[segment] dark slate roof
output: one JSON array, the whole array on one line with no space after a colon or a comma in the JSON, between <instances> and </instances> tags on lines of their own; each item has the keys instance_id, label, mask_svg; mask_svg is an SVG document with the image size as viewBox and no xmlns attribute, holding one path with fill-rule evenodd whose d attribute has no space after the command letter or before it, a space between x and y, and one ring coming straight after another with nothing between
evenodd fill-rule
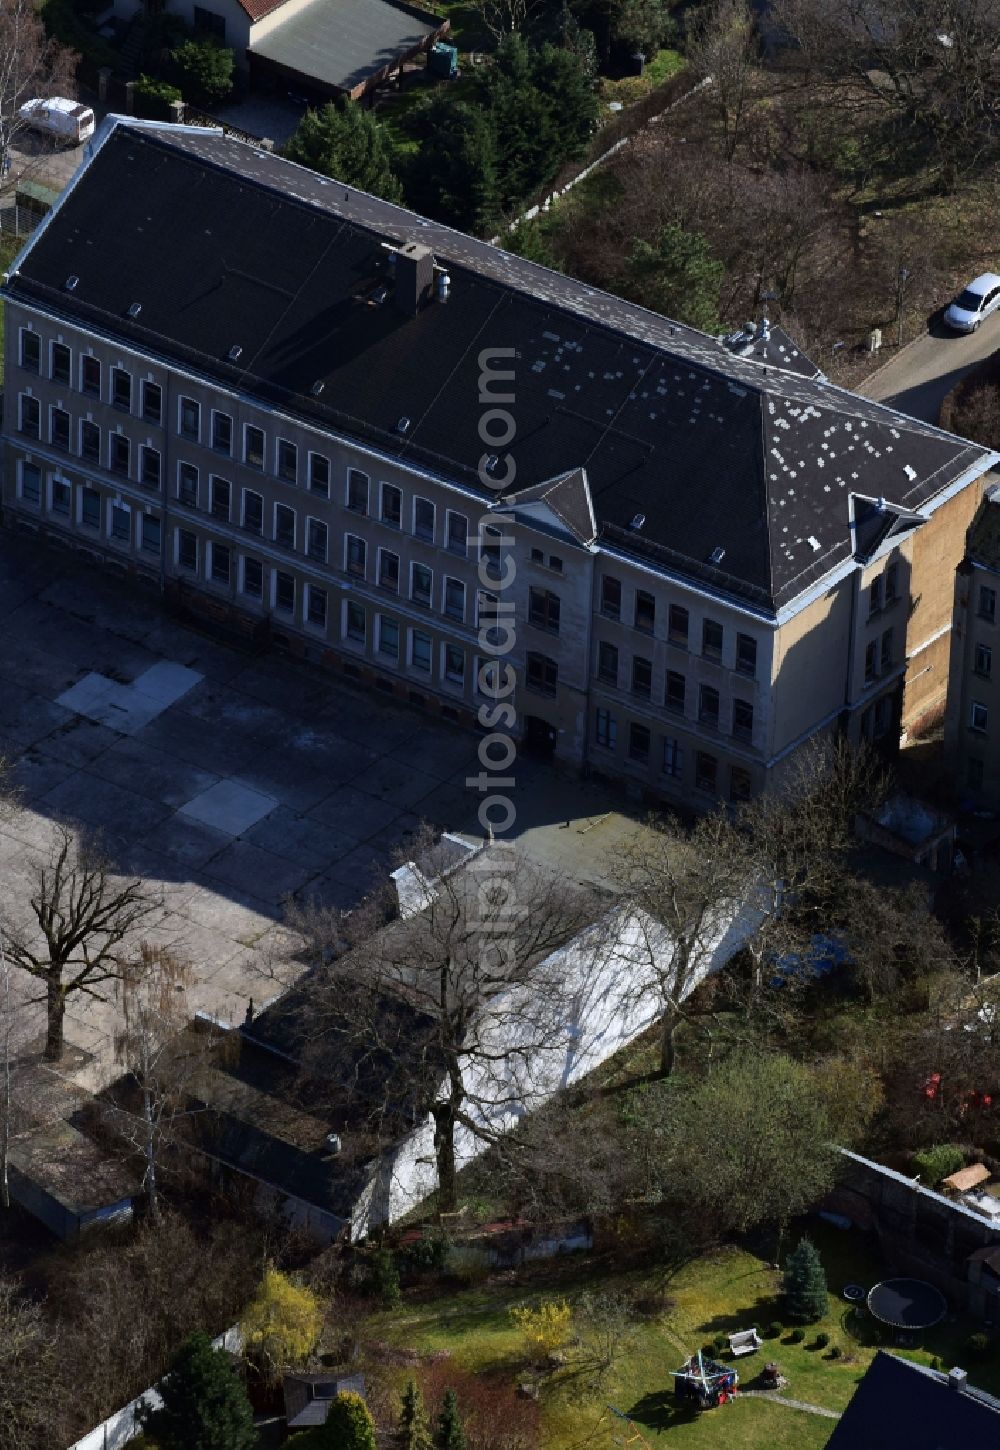
<instances>
[{"instance_id":1,"label":"dark slate roof","mask_svg":"<svg viewBox=\"0 0 1000 1450\"><path fill-rule=\"evenodd\" d=\"M312 1375L299 1374L283 1376L283 1388L287 1425L291 1429L326 1424L333 1398L342 1393L355 1393L365 1398L365 1380L362 1374L338 1375L328 1373Z\"/></svg>"},{"instance_id":2,"label":"dark slate roof","mask_svg":"<svg viewBox=\"0 0 1000 1450\"><path fill-rule=\"evenodd\" d=\"M491 498L479 481L479 359L485 348L516 350L516 437L509 447L521 488L585 467L602 541L769 612L789 603L852 556L848 495L855 492L917 510L971 468L985 469L995 455L830 384L732 353L723 342L214 132L131 125L112 117L92 159L25 253L6 290L176 361ZM431 301L414 316L378 299L387 291L386 244L416 239L430 247L451 278L449 301Z\"/></svg>"},{"instance_id":3,"label":"dark slate roof","mask_svg":"<svg viewBox=\"0 0 1000 1450\"><path fill-rule=\"evenodd\" d=\"M795 342L787 332L778 325L770 323L765 319L759 325L749 321L740 331L725 336L722 340L724 346L734 355L751 358L813 380L823 378L822 371Z\"/></svg>"},{"instance_id":4,"label":"dark slate roof","mask_svg":"<svg viewBox=\"0 0 1000 1450\"><path fill-rule=\"evenodd\" d=\"M266 36L251 43L254 53L304 77L349 93L427 41L444 25L443 20L386 0L310 0L309 4L282 18Z\"/></svg>"},{"instance_id":5,"label":"dark slate roof","mask_svg":"<svg viewBox=\"0 0 1000 1450\"><path fill-rule=\"evenodd\" d=\"M966 1450L975 1446L992 1446L1000 1443L1000 1401L971 1387L960 1390L950 1386L947 1375L879 1350L827 1443L826 1450Z\"/></svg>"},{"instance_id":6,"label":"dark slate roof","mask_svg":"<svg viewBox=\"0 0 1000 1450\"><path fill-rule=\"evenodd\" d=\"M551 511L557 523L567 530L580 544L592 543L596 533L589 482L585 468L576 468L554 479L505 495L504 506L516 514L527 506L541 504Z\"/></svg>"}]
</instances>

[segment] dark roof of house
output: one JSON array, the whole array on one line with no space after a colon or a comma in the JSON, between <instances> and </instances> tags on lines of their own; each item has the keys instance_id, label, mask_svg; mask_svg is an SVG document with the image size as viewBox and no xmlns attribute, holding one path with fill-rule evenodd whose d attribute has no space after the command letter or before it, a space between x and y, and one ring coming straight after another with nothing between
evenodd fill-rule
<instances>
[{"instance_id":1,"label":"dark roof of house","mask_svg":"<svg viewBox=\"0 0 1000 1450\"><path fill-rule=\"evenodd\" d=\"M735 355L752 358L762 363L772 365L810 379L818 379L823 377L822 371L783 328L764 319L760 324L749 322L741 330L723 337L723 345Z\"/></svg>"},{"instance_id":2,"label":"dark roof of house","mask_svg":"<svg viewBox=\"0 0 1000 1450\"><path fill-rule=\"evenodd\" d=\"M237 0L241 7L247 14L253 22L260 20L285 4L288 0Z\"/></svg>"},{"instance_id":3,"label":"dark roof of house","mask_svg":"<svg viewBox=\"0 0 1000 1450\"><path fill-rule=\"evenodd\" d=\"M952 1386L947 1375L879 1350L865 1374L827 1444L826 1450L968 1450L969 1446L997 1444L1000 1439L1000 1401L968 1385L960 1390Z\"/></svg>"},{"instance_id":4,"label":"dark roof of house","mask_svg":"<svg viewBox=\"0 0 1000 1450\"><path fill-rule=\"evenodd\" d=\"M487 349L513 352L516 436L506 449L517 466L517 487L529 488L579 468L586 469L601 541L769 613L788 604L853 556L849 501L854 492L917 511L970 470L984 471L993 458L987 451L818 379L733 353L724 342L212 131L135 126L113 117L88 163L24 255L6 290L280 407L491 498L479 478L480 363ZM448 301L426 300L412 313L393 305L386 247L420 239L450 276Z\"/></svg>"},{"instance_id":5,"label":"dark roof of house","mask_svg":"<svg viewBox=\"0 0 1000 1450\"><path fill-rule=\"evenodd\" d=\"M309 1375L305 1374L285 1375L283 1379L283 1388L287 1425L291 1429L326 1424L331 1403L338 1394L350 1392L365 1397L365 1380L362 1374L339 1375L328 1373Z\"/></svg>"},{"instance_id":6,"label":"dark roof of house","mask_svg":"<svg viewBox=\"0 0 1000 1450\"><path fill-rule=\"evenodd\" d=\"M253 41L254 54L297 74L349 93L433 37L443 27L443 20L385 0L311 0L308 5L291 13L259 40Z\"/></svg>"}]
</instances>

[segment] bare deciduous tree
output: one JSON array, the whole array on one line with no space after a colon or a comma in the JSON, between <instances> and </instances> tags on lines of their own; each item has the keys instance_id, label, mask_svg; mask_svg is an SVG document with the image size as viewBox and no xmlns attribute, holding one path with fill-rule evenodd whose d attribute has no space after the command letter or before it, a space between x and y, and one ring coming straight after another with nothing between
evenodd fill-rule
<instances>
[{"instance_id":1,"label":"bare deciduous tree","mask_svg":"<svg viewBox=\"0 0 1000 1450\"><path fill-rule=\"evenodd\" d=\"M58 1379L56 1357L50 1328L46 1322L41 1305L26 1296L12 1277L0 1271L0 1450L22 1450L52 1442L47 1433L54 1421L54 1401Z\"/></svg>"},{"instance_id":2,"label":"bare deciduous tree","mask_svg":"<svg viewBox=\"0 0 1000 1450\"><path fill-rule=\"evenodd\" d=\"M537 0L476 0L476 7L488 32L499 45L510 35L522 33L537 5Z\"/></svg>"},{"instance_id":3,"label":"bare deciduous tree","mask_svg":"<svg viewBox=\"0 0 1000 1450\"><path fill-rule=\"evenodd\" d=\"M98 987L116 980L121 976L126 940L160 906L141 879L120 879L94 839L76 836L68 827L59 826L48 856L33 861L30 905L38 930L29 929L6 913L0 920L0 940L12 965L43 983L47 1014L46 1059L56 1061L62 1056L64 1045L64 1021L67 1002L76 993L101 1000Z\"/></svg>"},{"instance_id":4,"label":"bare deciduous tree","mask_svg":"<svg viewBox=\"0 0 1000 1450\"><path fill-rule=\"evenodd\" d=\"M4 0L0 7L0 182L5 175L11 146L27 124L18 112L26 100L60 94L75 94L75 70L78 57L71 51L46 35L38 4L33 0Z\"/></svg>"},{"instance_id":5,"label":"bare deciduous tree","mask_svg":"<svg viewBox=\"0 0 1000 1450\"><path fill-rule=\"evenodd\" d=\"M689 62L695 72L710 80L709 94L721 128L723 149L727 161L732 161L740 141L751 98L753 79L757 62L757 40L754 14L746 0L710 0L709 4L695 11L687 48Z\"/></svg>"}]
</instances>

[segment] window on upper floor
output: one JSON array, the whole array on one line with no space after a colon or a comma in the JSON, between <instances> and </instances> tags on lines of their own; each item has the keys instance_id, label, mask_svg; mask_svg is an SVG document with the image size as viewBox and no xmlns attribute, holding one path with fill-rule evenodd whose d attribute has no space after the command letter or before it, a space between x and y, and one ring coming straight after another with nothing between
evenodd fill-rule
<instances>
[{"instance_id":1,"label":"window on upper floor","mask_svg":"<svg viewBox=\"0 0 1000 1450\"><path fill-rule=\"evenodd\" d=\"M50 375L53 382L69 385L71 378L71 355L70 348L63 343L53 342L50 349Z\"/></svg>"},{"instance_id":2,"label":"window on upper floor","mask_svg":"<svg viewBox=\"0 0 1000 1450\"><path fill-rule=\"evenodd\" d=\"M620 580L612 576L604 575L601 581L601 613L607 617L618 621L621 616L622 586Z\"/></svg>"},{"instance_id":3,"label":"window on upper floor","mask_svg":"<svg viewBox=\"0 0 1000 1450\"><path fill-rule=\"evenodd\" d=\"M296 605L296 584L294 576L284 571L276 570L273 575L274 605L275 610L288 614L294 614Z\"/></svg>"},{"instance_id":4,"label":"window on upper floor","mask_svg":"<svg viewBox=\"0 0 1000 1450\"><path fill-rule=\"evenodd\" d=\"M896 601L898 597L898 579L899 571L897 562L892 562L886 566L884 581L884 599L887 607Z\"/></svg>"},{"instance_id":5,"label":"window on upper floor","mask_svg":"<svg viewBox=\"0 0 1000 1450\"><path fill-rule=\"evenodd\" d=\"M980 617L991 622L995 622L996 614L996 590L987 586L980 586L978 593L978 604L977 611Z\"/></svg>"},{"instance_id":6,"label":"window on upper floor","mask_svg":"<svg viewBox=\"0 0 1000 1450\"><path fill-rule=\"evenodd\" d=\"M599 709L596 711L595 734L596 744L606 749L612 750L616 749L617 737L617 721L607 710Z\"/></svg>"},{"instance_id":7,"label":"window on upper floor","mask_svg":"<svg viewBox=\"0 0 1000 1450\"><path fill-rule=\"evenodd\" d=\"M752 781L750 773L744 768L733 765L730 769L730 802L737 803L748 801L751 797L752 791Z\"/></svg>"},{"instance_id":8,"label":"window on upper floor","mask_svg":"<svg viewBox=\"0 0 1000 1450\"><path fill-rule=\"evenodd\" d=\"M159 489L161 482L161 455L159 451L147 445L143 445L140 449L140 480L146 487Z\"/></svg>"},{"instance_id":9,"label":"window on upper floor","mask_svg":"<svg viewBox=\"0 0 1000 1450\"><path fill-rule=\"evenodd\" d=\"M397 594L399 589L400 565L399 554L380 548L378 556L378 582L381 587Z\"/></svg>"},{"instance_id":10,"label":"window on upper floor","mask_svg":"<svg viewBox=\"0 0 1000 1450\"><path fill-rule=\"evenodd\" d=\"M20 496L24 501L36 505L40 505L41 495L41 470L39 466L23 460L20 465Z\"/></svg>"},{"instance_id":11,"label":"window on upper floor","mask_svg":"<svg viewBox=\"0 0 1000 1450\"><path fill-rule=\"evenodd\" d=\"M113 500L109 508L111 537L119 542L127 544L131 542L131 511L128 506Z\"/></svg>"},{"instance_id":12,"label":"window on upper floor","mask_svg":"<svg viewBox=\"0 0 1000 1450\"><path fill-rule=\"evenodd\" d=\"M869 605L868 612L870 617L879 612L883 606L883 576L876 576L871 582L869 588Z\"/></svg>"},{"instance_id":13,"label":"window on upper floor","mask_svg":"<svg viewBox=\"0 0 1000 1450\"><path fill-rule=\"evenodd\" d=\"M230 522L231 510L232 492L230 483L226 480L213 475L210 482L210 511L213 518L226 522Z\"/></svg>"},{"instance_id":14,"label":"window on upper floor","mask_svg":"<svg viewBox=\"0 0 1000 1450\"><path fill-rule=\"evenodd\" d=\"M370 481L368 475L356 469L349 469L347 476L347 509L362 515L367 515L369 503L369 487Z\"/></svg>"},{"instance_id":15,"label":"window on upper floor","mask_svg":"<svg viewBox=\"0 0 1000 1450\"><path fill-rule=\"evenodd\" d=\"M537 693L553 696L557 693L558 679L558 667L557 662L542 654L529 651L526 656L526 681L528 688Z\"/></svg>"},{"instance_id":16,"label":"window on upper floor","mask_svg":"<svg viewBox=\"0 0 1000 1450\"><path fill-rule=\"evenodd\" d=\"M181 503L189 507L198 508L199 483L199 472L196 466L189 463L183 462L178 465L178 497Z\"/></svg>"},{"instance_id":17,"label":"window on upper floor","mask_svg":"<svg viewBox=\"0 0 1000 1450\"><path fill-rule=\"evenodd\" d=\"M975 673L986 678L991 677L992 667L992 651L990 647L982 644L976 644L975 649L974 669Z\"/></svg>"},{"instance_id":18,"label":"window on upper floor","mask_svg":"<svg viewBox=\"0 0 1000 1450\"><path fill-rule=\"evenodd\" d=\"M634 628L650 634L654 632L655 624L655 597L645 590L637 590L635 595Z\"/></svg>"},{"instance_id":19,"label":"window on upper floor","mask_svg":"<svg viewBox=\"0 0 1000 1450\"><path fill-rule=\"evenodd\" d=\"M649 699L651 694L652 666L650 660L640 657L633 657L632 664L631 689L633 694L644 699Z\"/></svg>"},{"instance_id":20,"label":"window on upper floor","mask_svg":"<svg viewBox=\"0 0 1000 1450\"><path fill-rule=\"evenodd\" d=\"M467 552L468 538L468 521L466 516L449 510L446 515L446 547L450 551L464 556Z\"/></svg>"},{"instance_id":21,"label":"window on upper floor","mask_svg":"<svg viewBox=\"0 0 1000 1450\"><path fill-rule=\"evenodd\" d=\"M431 569L424 564L414 563L411 567L411 585L410 596L413 602L423 607L430 607L432 602L433 582L433 574Z\"/></svg>"},{"instance_id":22,"label":"window on upper floor","mask_svg":"<svg viewBox=\"0 0 1000 1450\"><path fill-rule=\"evenodd\" d=\"M309 557L317 561L326 563L328 555L328 529L326 524L316 519L309 519L307 526L307 546L306 551Z\"/></svg>"},{"instance_id":23,"label":"window on upper floor","mask_svg":"<svg viewBox=\"0 0 1000 1450\"><path fill-rule=\"evenodd\" d=\"M628 754L630 759L644 764L649 759L651 739L651 733L648 727L636 722L631 722L629 728L629 735Z\"/></svg>"},{"instance_id":24,"label":"window on upper floor","mask_svg":"<svg viewBox=\"0 0 1000 1450\"><path fill-rule=\"evenodd\" d=\"M378 617L378 652L393 659L398 659L399 653L399 625L397 620L383 616Z\"/></svg>"},{"instance_id":25,"label":"window on upper floor","mask_svg":"<svg viewBox=\"0 0 1000 1450\"><path fill-rule=\"evenodd\" d=\"M309 469L309 490L321 497L328 498L330 491L330 462L326 456L311 452L308 457Z\"/></svg>"},{"instance_id":26,"label":"window on upper floor","mask_svg":"<svg viewBox=\"0 0 1000 1450\"><path fill-rule=\"evenodd\" d=\"M129 437L116 433L110 435L110 455L109 464L112 472L127 477L130 472L130 464L131 450Z\"/></svg>"},{"instance_id":27,"label":"window on upper floor","mask_svg":"<svg viewBox=\"0 0 1000 1450\"><path fill-rule=\"evenodd\" d=\"M51 511L68 517L71 511L72 491L71 486L63 480L54 477L51 486Z\"/></svg>"},{"instance_id":28,"label":"window on upper floor","mask_svg":"<svg viewBox=\"0 0 1000 1450\"><path fill-rule=\"evenodd\" d=\"M230 584L232 557L229 546L213 541L209 546L210 554L210 577L213 582L225 585Z\"/></svg>"},{"instance_id":29,"label":"window on upper floor","mask_svg":"<svg viewBox=\"0 0 1000 1450\"><path fill-rule=\"evenodd\" d=\"M291 483L297 483L298 469L298 450L296 444L284 439L279 439L277 443L277 476L284 481Z\"/></svg>"},{"instance_id":30,"label":"window on upper floor","mask_svg":"<svg viewBox=\"0 0 1000 1450\"><path fill-rule=\"evenodd\" d=\"M446 578L444 588L444 612L448 617L458 620L465 620L465 586L462 581L452 578Z\"/></svg>"},{"instance_id":31,"label":"window on upper floor","mask_svg":"<svg viewBox=\"0 0 1000 1450\"><path fill-rule=\"evenodd\" d=\"M739 632L736 637L736 671L750 678L755 678L757 661L757 642L755 638Z\"/></svg>"},{"instance_id":32,"label":"window on upper floor","mask_svg":"<svg viewBox=\"0 0 1000 1450\"><path fill-rule=\"evenodd\" d=\"M686 699L686 679L683 673L675 671L668 671L666 676L665 705L668 710L680 714L684 714Z\"/></svg>"},{"instance_id":33,"label":"window on upper floor","mask_svg":"<svg viewBox=\"0 0 1000 1450\"><path fill-rule=\"evenodd\" d=\"M178 565L187 570L196 571L198 567L198 545L197 536L192 531L185 529L178 529L176 532Z\"/></svg>"},{"instance_id":34,"label":"window on upper floor","mask_svg":"<svg viewBox=\"0 0 1000 1450\"><path fill-rule=\"evenodd\" d=\"M687 648L689 639L689 611L684 607L671 603L668 613L668 637L671 643L682 647Z\"/></svg>"},{"instance_id":35,"label":"window on upper floor","mask_svg":"<svg viewBox=\"0 0 1000 1450\"><path fill-rule=\"evenodd\" d=\"M401 524L402 498L401 490L395 486L383 483L381 487L381 518L382 522L392 527L399 528Z\"/></svg>"},{"instance_id":36,"label":"window on upper floor","mask_svg":"<svg viewBox=\"0 0 1000 1450\"><path fill-rule=\"evenodd\" d=\"M970 757L966 764L966 782L969 789L977 791L982 788L984 776L984 765L982 760Z\"/></svg>"},{"instance_id":37,"label":"window on upper floor","mask_svg":"<svg viewBox=\"0 0 1000 1450\"><path fill-rule=\"evenodd\" d=\"M561 605L559 596L546 589L529 588L529 621L534 626L555 634L559 633Z\"/></svg>"},{"instance_id":38,"label":"window on upper floor","mask_svg":"<svg viewBox=\"0 0 1000 1450\"><path fill-rule=\"evenodd\" d=\"M70 446L70 438L71 424L69 412L61 408L53 407L50 410L50 439L52 446L68 452Z\"/></svg>"},{"instance_id":39,"label":"window on upper floor","mask_svg":"<svg viewBox=\"0 0 1000 1450\"><path fill-rule=\"evenodd\" d=\"M664 737L663 744L662 770L665 775L678 779L683 773L683 750L678 740L672 737Z\"/></svg>"},{"instance_id":40,"label":"window on upper floor","mask_svg":"<svg viewBox=\"0 0 1000 1450\"><path fill-rule=\"evenodd\" d=\"M288 506L280 503L275 505L274 518L274 538L276 543L285 548L294 549L296 540L296 517L295 510Z\"/></svg>"},{"instance_id":41,"label":"window on upper floor","mask_svg":"<svg viewBox=\"0 0 1000 1450\"><path fill-rule=\"evenodd\" d=\"M242 592L255 599L262 600L263 596L263 565L259 559L248 556L243 558L242 565Z\"/></svg>"},{"instance_id":42,"label":"window on upper floor","mask_svg":"<svg viewBox=\"0 0 1000 1450\"><path fill-rule=\"evenodd\" d=\"M717 661L721 660L723 649L723 628L721 624L710 619L705 619L703 623L702 636L702 653L706 658Z\"/></svg>"},{"instance_id":43,"label":"window on upper floor","mask_svg":"<svg viewBox=\"0 0 1000 1450\"><path fill-rule=\"evenodd\" d=\"M607 642L601 641L598 646L598 679L617 686L619 661L619 652L617 647Z\"/></svg>"},{"instance_id":44,"label":"window on upper floor","mask_svg":"<svg viewBox=\"0 0 1000 1450\"><path fill-rule=\"evenodd\" d=\"M23 434L36 439L40 439L40 404L38 398L23 393L19 399L19 429Z\"/></svg>"},{"instance_id":45,"label":"window on upper floor","mask_svg":"<svg viewBox=\"0 0 1000 1450\"><path fill-rule=\"evenodd\" d=\"M893 638L894 630L890 628L884 631L881 637L880 654L880 673L885 673L891 670L893 663L894 643Z\"/></svg>"},{"instance_id":46,"label":"window on upper floor","mask_svg":"<svg viewBox=\"0 0 1000 1450\"><path fill-rule=\"evenodd\" d=\"M100 398L102 383L102 370L100 361L92 355L85 355L81 358L80 369L80 389L85 394Z\"/></svg>"},{"instance_id":47,"label":"window on upper floor","mask_svg":"<svg viewBox=\"0 0 1000 1450\"><path fill-rule=\"evenodd\" d=\"M444 676L447 681L458 684L464 683L465 671L465 651L456 645L446 644L444 650Z\"/></svg>"},{"instance_id":48,"label":"window on upper floor","mask_svg":"<svg viewBox=\"0 0 1000 1450\"><path fill-rule=\"evenodd\" d=\"M254 490L244 489L242 496L242 525L247 531L257 535L262 535L263 531L264 503L263 496Z\"/></svg>"},{"instance_id":49,"label":"window on upper floor","mask_svg":"<svg viewBox=\"0 0 1000 1450\"><path fill-rule=\"evenodd\" d=\"M145 380L142 385L142 418L148 423L154 426L159 426L162 422L162 389L158 384Z\"/></svg>"},{"instance_id":50,"label":"window on upper floor","mask_svg":"<svg viewBox=\"0 0 1000 1450\"><path fill-rule=\"evenodd\" d=\"M698 718L700 723L712 727L718 727L720 711L720 701L719 692L711 686L701 685L699 692L699 705Z\"/></svg>"},{"instance_id":51,"label":"window on upper floor","mask_svg":"<svg viewBox=\"0 0 1000 1450\"><path fill-rule=\"evenodd\" d=\"M213 450L228 457L232 455L233 429L233 420L231 416L223 412L212 410L212 432L211 445Z\"/></svg>"},{"instance_id":52,"label":"window on upper floor","mask_svg":"<svg viewBox=\"0 0 1000 1450\"><path fill-rule=\"evenodd\" d=\"M865 656L864 677L866 682L871 682L877 677L877 642L873 639L866 644Z\"/></svg>"},{"instance_id":53,"label":"window on upper floor","mask_svg":"<svg viewBox=\"0 0 1000 1450\"><path fill-rule=\"evenodd\" d=\"M309 584L307 590L307 608L306 612L307 622L315 627L325 630L327 624L328 602L327 590L314 584Z\"/></svg>"},{"instance_id":54,"label":"window on upper floor","mask_svg":"<svg viewBox=\"0 0 1000 1450\"><path fill-rule=\"evenodd\" d=\"M98 425L89 420L82 420L80 426L80 452L83 459L90 462L99 463L101 456L101 432Z\"/></svg>"},{"instance_id":55,"label":"window on upper floor","mask_svg":"<svg viewBox=\"0 0 1000 1450\"><path fill-rule=\"evenodd\" d=\"M80 491L81 523L88 527L99 530L101 526L101 495L99 491L85 484Z\"/></svg>"},{"instance_id":56,"label":"window on upper floor","mask_svg":"<svg viewBox=\"0 0 1000 1450\"><path fill-rule=\"evenodd\" d=\"M130 412L132 405L132 378L130 373L121 368L113 367L111 371L112 397L112 405L121 410Z\"/></svg>"},{"instance_id":57,"label":"window on upper floor","mask_svg":"<svg viewBox=\"0 0 1000 1450\"><path fill-rule=\"evenodd\" d=\"M244 462L247 467L260 471L264 470L266 443L264 431L255 425L246 424L244 430Z\"/></svg>"},{"instance_id":58,"label":"window on upper floor","mask_svg":"<svg viewBox=\"0 0 1000 1450\"><path fill-rule=\"evenodd\" d=\"M162 528L160 516L155 514L145 513L141 515L140 534L140 546L143 552L155 555L160 555L162 546Z\"/></svg>"},{"instance_id":59,"label":"window on upper floor","mask_svg":"<svg viewBox=\"0 0 1000 1450\"><path fill-rule=\"evenodd\" d=\"M364 643L366 639L366 613L363 605L354 601L347 601L344 625L345 637L354 641Z\"/></svg>"},{"instance_id":60,"label":"window on upper floor","mask_svg":"<svg viewBox=\"0 0 1000 1450\"><path fill-rule=\"evenodd\" d=\"M422 497L414 499L414 509L413 532L416 537L429 541L433 541L435 533L435 505Z\"/></svg>"},{"instance_id":61,"label":"window on upper floor","mask_svg":"<svg viewBox=\"0 0 1000 1450\"><path fill-rule=\"evenodd\" d=\"M181 397L179 401L179 421L178 430L181 436L188 440L197 442L200 438L200 424L201 410L199 402L187 397Z\"/></svg>"},{"instance_id":62,"label":"window on upper floor","mask_svg":"<svg viewBox=\"0 0 1000 1450\"><path fill-rule=\"evenodd\" d=\"M695 785L697 789L715 795L717 788L718 761L714 756L706 752L698 751L695 756Z\"/></svg>"},{"instance_id":63,"label":"window on upper floor","mask_svg":"<svg viewBox=\"0 0 1000 1450\"><path fill-rule=\"evenodd\" d=\"M988 708L984 703L975 701L971 703L970 716L970 728L976 731L985 733L988 728Z\"/></svg>"},{"instance_id":64,"label":"window on upper floor","mask_svg":"<svg viewBox=\"0 0 1000 1450\"><path fill-rule=\"evenodd\" d=\"M22 328L20 334L20 364L22 369L35 373L41 373L41 341L37 333Z\"/></svg>"},{"instance_id":65,"label":"window on upper floor","mask_svg":"<svg viewBox=\"0 0 1000 1450\"><path fill-rule=\"evenodd\" d=\"M736 699L733 704L732 732L735 738L749 742L753 740L754 710L752 702Z\"/></svg>"},{"instance_id":66,"label":"window on upper floor","mask_svg":"<svg viewBox=\"0 0 1000 1450\"><path fill-rule=\"evenodd\" d=\"M410 663L413 668L425 673L429 673L432 665L432 641L430 636L420 631L410 631Z\"/></svg>"},{"instance_id":67,"label":"window on upper floor","mask_svg":"<svg viewBox=\"0 0 1000 1450\"><path fill-rule=\"evenodd\" d=\"M345 561L346 573L363 579L366 575L366 566L367 546L365 540L348 534L345 538Z\"/></svg>"}]
</instances>

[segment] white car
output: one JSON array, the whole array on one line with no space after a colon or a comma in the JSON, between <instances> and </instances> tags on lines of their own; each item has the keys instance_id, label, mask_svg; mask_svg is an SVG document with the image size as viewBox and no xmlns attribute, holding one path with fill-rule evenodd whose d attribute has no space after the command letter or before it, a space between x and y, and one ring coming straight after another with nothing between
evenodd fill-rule
<instances>
[{"instance_id":1,"label":"white car","mask_svg":"<svg viewBox=\"0 0 1000 1450\"><path fill-rule=\"evenodd\" d=\"M31 128L72 144L78 144L93 136L95 129L95 116L92 109L68 98L33 98L19 107L18 116Z\"/></svg>"},{"instance_id":2,"label":"white car","mask_svg":"<svg viewBox=\"0 0 1000 1450\"><path fill-rule=\"evenodd\" d=\"M969 333L976 331L982 320L1000 308L1000 275L987 273L975 278L945 310L943 316L944 323L954 331Z\"/></svg>"}]
</instances>

